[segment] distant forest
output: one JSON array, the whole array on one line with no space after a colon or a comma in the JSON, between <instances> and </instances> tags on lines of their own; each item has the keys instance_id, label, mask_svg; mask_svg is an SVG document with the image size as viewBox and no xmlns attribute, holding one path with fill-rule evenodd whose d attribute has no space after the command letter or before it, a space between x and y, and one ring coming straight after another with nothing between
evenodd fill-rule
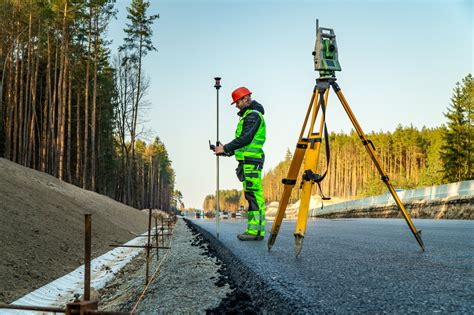
<instances>
[{"instance_id":1,"label":"distant forest","mask_svg":"<svg viewBox=\"0 0 474 315\"><path fill-rule=\"evenodd\" d=\"M174 189L175 175L165 146L158 137L149 136L148 144L144 141L139 119L147 104L145 97L150 84L142 68L142 63L147 54L156 50L151 40L151 26L158 15L147 15L149 0L132 0L127 10L127 25L124 31L123 43L112 59L108 38L104 37L110 20L116 13L114 0L85 0L21 1L5 0L0 3L0 156L21 164L50 174L75 185L100 193L137 208L156 207L169 210L182 195Z\"/></svg>"},{"instance_id":2,"label":"distant forest","mask_svg":"<svg viewBox=\"0 0 474 315\"><path fill-rule=\"evenodd\" d=\"M474 127L474 79L470 73L460 82L456 83L446 114L447 124L436 128L419 128L399 125L394 132L371 132L366 135L375 145L377 156L395 188L410 189L459 181L473 179ZM350 134L332 132L329 137L330 151L330 162L327 174L321 185L324 194L330 196L351 199L385 193L386 188L356 132L352 130ZM286 177L292 158L292 151L288 150L283 160L274 168L266 172L263 178L263 188L266 202L279 201L284 188L281 180ZM220 192L220 209L238 209L239 205L246 205L242 192L237 190L228 190ZM215 208L215 195L207 195L202 206L206 212ZM318 173L322 174L326 168L325 146L323 143L318 166ZM292 193L290 202L296 202L300 197L299 185L303 170L303 166L300 171L299 180ZM315 184L313 194L320 193Z\"/></svg>"}]
</instances>

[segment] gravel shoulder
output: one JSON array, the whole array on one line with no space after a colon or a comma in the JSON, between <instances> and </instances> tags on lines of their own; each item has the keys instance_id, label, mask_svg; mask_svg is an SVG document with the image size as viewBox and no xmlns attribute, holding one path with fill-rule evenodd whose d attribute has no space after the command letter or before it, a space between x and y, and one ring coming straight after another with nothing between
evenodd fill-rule
<instances>
[{"instance_id":1,"label":"gravel shoulder","mask_svg":"<svg viewBox=\"0 0 474 315\"><path fill-rule=\"evenodd\" d=\"M233 289L229 279L223 272L225 268L222 262L214 255L209 252L208 245L198 233L192 231L183 220L178 220L171 238L165 242L165 246L170 245L171 250L160 250L159 260L156 259L156 251L152 252L151 260L150 275L159 267L155 281L150 285L143 299L138 305L136 312L140 314L154 314L158 313L175 314L191 313L196 314L204 314L218 308L223 300L233 295ZM101 302L100 309L107 311L123 311L130 312L134 306L144 288L146 269L145 265L146 259L144 251L140 256L124 268L120 274L101 293L100 298Z\"/></svg>"}]
</instances>

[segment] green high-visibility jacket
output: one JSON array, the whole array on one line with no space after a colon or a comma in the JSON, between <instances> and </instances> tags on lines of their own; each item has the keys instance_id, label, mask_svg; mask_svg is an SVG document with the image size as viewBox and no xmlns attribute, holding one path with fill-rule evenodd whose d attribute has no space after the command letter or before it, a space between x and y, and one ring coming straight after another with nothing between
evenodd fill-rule
<instances>
[{"instance_id":1,"label":"green high-visibility jacket","mask_svg":"<svg viewBox=\"0 0 474 315\"><path fill-rule=\"evenodd\" d=\"M255 101L252 101L250 105L240 111L239 114L241 118L237 126L234 140L224 146L224 150L227 155L235 155L236 160L240 162L247 162L263 164L264 156L263 146L266 138L266 124L263 116L264 110L262 105Z\"/></svg>"}]
</instances>

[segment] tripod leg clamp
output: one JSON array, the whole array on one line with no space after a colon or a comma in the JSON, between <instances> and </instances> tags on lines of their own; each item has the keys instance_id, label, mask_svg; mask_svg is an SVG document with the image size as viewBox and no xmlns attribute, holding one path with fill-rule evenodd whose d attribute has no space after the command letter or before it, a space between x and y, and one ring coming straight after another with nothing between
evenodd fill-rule
<instances>
[{"instance_id":1,"label":"tripod leg clamp","mask_svg":"<svg viewBox=\"0 0 474 315\"><path fill-rule=\"evenodd\" d=\"M370 144L375 152L376 150L376 149L372 141L370 140L362 140L362 143L365 147L365 145Z\"/></svg>"},{"instance_id":2,"label":"tripod leg clamp","mask_svg":"<svg viewBox=\"0 0 474 315\"><path fill-rule=\"evenodd\" d=\"M284 178L283 180L282 178L282 182L285 186L286 185L294 186L296 184L296 180L294 178L293 180L291 179Z\"/></svg>"}]
</instances>

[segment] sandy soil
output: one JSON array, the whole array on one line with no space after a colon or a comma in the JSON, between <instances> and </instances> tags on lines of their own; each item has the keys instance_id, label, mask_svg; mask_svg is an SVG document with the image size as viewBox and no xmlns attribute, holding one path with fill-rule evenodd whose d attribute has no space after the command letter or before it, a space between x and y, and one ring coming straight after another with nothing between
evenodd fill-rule
<instances>
[{"instance_id":1,"label":"sandy soil","mask_svg":"<svg viewBox=\"0 0 474 315\"><path fill-rule=\"evenodd\" d=\"M30 169L0 158L0 269L0 303L9 303L63 275L68 273L83 264L84 224L84 213L92 213L92 255L96 257L110 250L109 244L126 242L147 229L147 214L117 202L109 198L93 192L87 191L61 181L49 175Z\"/></svg>"}]
</instances>

